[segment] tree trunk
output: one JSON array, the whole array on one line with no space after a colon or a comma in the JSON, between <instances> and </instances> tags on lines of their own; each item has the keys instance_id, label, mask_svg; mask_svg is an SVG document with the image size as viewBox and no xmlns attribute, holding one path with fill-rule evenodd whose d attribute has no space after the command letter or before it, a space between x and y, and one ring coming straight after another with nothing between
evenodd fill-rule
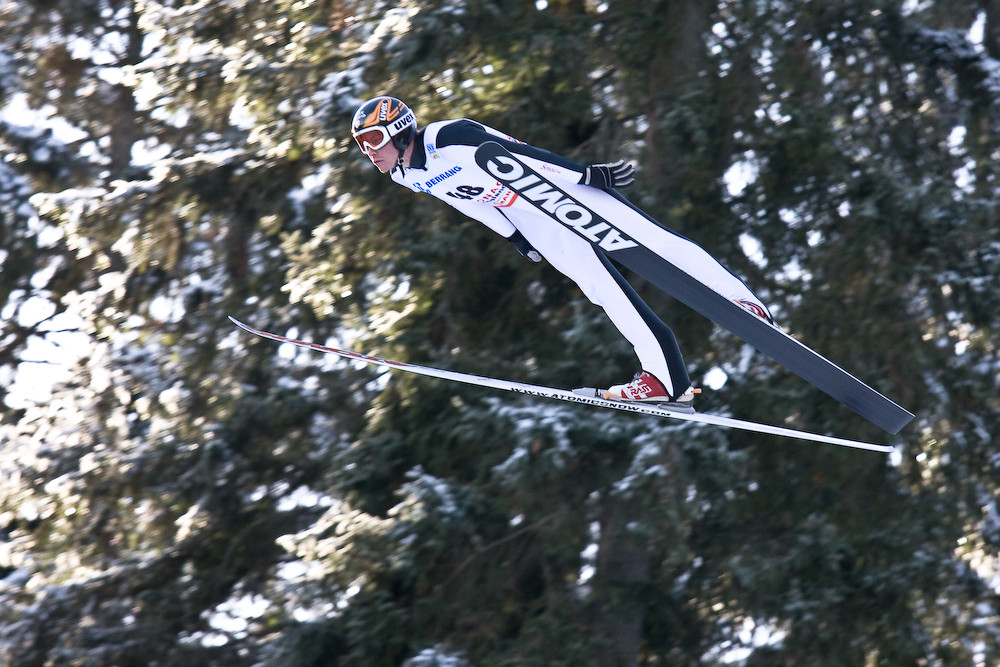
<instances>
[{"instance_id":1,"label":"tree trunk","mask_svg":"<svg viewBox=\"0 0 1000 667\"><path fill-rule=\"evenodd\" d=\"M607 497L600 517L601 531L594 583L594 595L591 621L593 635L602 639L595 662L603 667L631 666L636 664L641 644L644 606L642 592L650 583L649 555L643 537L629 531L630 518L624 501Z\"/></svg>"}]
</instances>

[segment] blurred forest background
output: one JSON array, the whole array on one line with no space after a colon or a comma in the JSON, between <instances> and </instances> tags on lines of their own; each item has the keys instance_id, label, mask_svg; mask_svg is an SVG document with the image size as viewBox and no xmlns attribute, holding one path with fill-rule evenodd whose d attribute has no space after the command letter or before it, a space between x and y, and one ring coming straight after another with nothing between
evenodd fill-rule
<instances>
[{"instance_id":1,"label":"blurred forest background","mask_svg":"<svg viewBox=\"0 0 1000 667\"><path fill-rule=\"evenodd\" d=\"M16 666L580 666L653 665L994 666L1000 663L998 330L1000 326L1000 0L773 0L273 0L2 0L0 15L0 664ZM359 101L386 92L408 101L423 122L465 115L585 163L627 158L640 166L638 184L624 194L660 221L705 246L756 289L791 333L918 414L898 438L889 436L647 284L635 285L678 334L706 411L900 445L892 456L667 422L396 375L251 338L232 327L227 313L266 329L406 361L562 387L626 381L636 369L631 352L601 313L549 266L530 264L486 228L382 178L353 145L348 126Z\"/></svg>"}]
</instances>

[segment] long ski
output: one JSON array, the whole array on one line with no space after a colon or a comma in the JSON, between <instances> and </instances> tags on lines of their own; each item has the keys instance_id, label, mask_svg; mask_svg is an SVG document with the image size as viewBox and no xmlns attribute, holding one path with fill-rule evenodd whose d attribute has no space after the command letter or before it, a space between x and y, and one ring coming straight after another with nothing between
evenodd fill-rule
<instances>
[{"instance_id":1,"label":"long ski","mask_svg":"<svg viewBox=\"0 0 1000 667\"><path fill-rule=\"evenodd\" d=\"M707 424L722 427L884 453L892 453L894 446L852 440L710 414L691 412L682 412L646 403L607 400L592 394L492 378L389 360L291 338L254 328L230 316L230 320L237 326L254 335L281 343L285 343L381 367L473 385L503 390L525 395L547 398L684 421Z\"/></svg>"},{"instance_id":2,"label":"long ski","mask_svg":"<svg viewBox=\"0 0 1000 667\"><path fill-rule=\"evenodd\" d=\"M913 419L913 414L772 324L749 312L671 263L644 244L644 239L652 241L663 232L662 225L637 209L616 192L610 191L620 202L642 214L643 221L607 220L588 207L583 197L590 194L582 187L579 197L573 197L558 185L495 142L486 142L476 150L475 157L477 164L543 214L558 222L589 241L613 259L745 341L871 422L894 434Z\"/></svg>"}]
</instances>

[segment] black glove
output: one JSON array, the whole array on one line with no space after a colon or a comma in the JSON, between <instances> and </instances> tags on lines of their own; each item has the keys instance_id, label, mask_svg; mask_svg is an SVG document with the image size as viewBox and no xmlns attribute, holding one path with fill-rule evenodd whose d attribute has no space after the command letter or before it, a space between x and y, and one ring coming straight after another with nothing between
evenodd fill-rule
<instances>
[{"instance_id":1,"label":"black glove","mask_svg":"<svg viewBox=\"0 0 1000 667\"><path fill-rule=\"evenodd\" d=\"M623 160L619 160L615 163L603 164L598 164L587 166L579 183L606 190L616 188L626 188L635 182L635 168Z\"/></svg>"},{"instance_id":2,"label":"black glove","mask_svg":"<svg viewBox=\"0 0 1000 667\"><path fill-rule=\"evenodd\" d=\"M506 239L512 242L519 253L533 262L540 262L542 257L538 251L534 249L521 233L520 231L515 231L514 234Z\"/></svg>"}]
</instances>

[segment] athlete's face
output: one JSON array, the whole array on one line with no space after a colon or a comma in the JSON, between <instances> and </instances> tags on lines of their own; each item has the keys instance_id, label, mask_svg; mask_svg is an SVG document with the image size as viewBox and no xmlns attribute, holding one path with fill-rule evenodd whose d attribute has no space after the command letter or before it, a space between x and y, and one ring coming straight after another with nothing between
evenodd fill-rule
<instances>
[{"instance_id":1,"label":"athlete's face","mask_svg":"<svg viewBox=\"0 0 1000 667\"><path fill-rule=\"evenodd\" d=\"M363 149L365 153L376 167L382 173L388 173L392 171L398 159L398 151L391 141L380 148L376 149L367 144Z\"/></svg>"}]
</instances>

